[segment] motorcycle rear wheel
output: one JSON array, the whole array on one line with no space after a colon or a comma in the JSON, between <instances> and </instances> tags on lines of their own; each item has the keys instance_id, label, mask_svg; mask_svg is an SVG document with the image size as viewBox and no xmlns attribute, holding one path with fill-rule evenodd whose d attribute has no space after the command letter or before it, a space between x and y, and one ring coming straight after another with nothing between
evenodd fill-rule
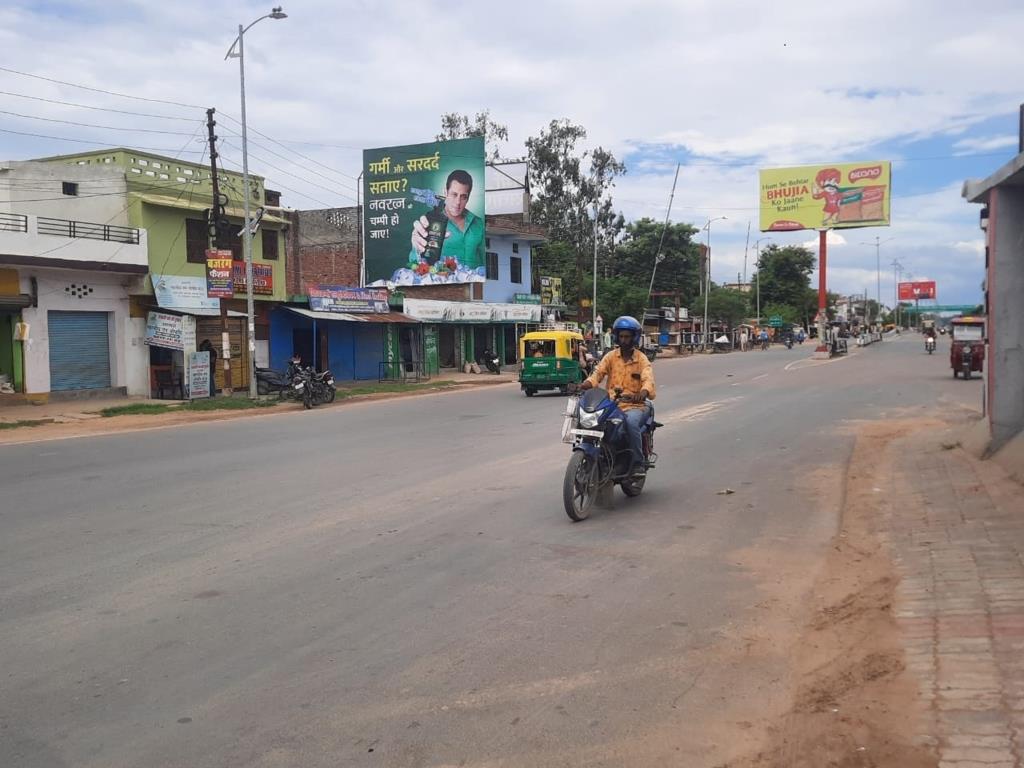
<instances>
[{"instance_id":1,"label":"motorcycle rear wheel","mask_svg":"<svg viewBox=\"0 0 1024 768\"><path fill-rule=\"evenodd\" d=\"M309 385L303 389L303 405L306 410L311 409L313 405L313 399L310 390Z\"/></svg>"},{"instance_id":2,"label":"motorcycle rear wheel","mask_svg":"<svg viewBox=\"0 0 1024 768\"><path fill-rule=\"evenodd\" d=\"M596 464L588 455L580 450L576 450L572 455L567 466L563 483L563 501L566 512L570 519L577 522L587 519L597 494Z\"/></svg>"}]
</instances>

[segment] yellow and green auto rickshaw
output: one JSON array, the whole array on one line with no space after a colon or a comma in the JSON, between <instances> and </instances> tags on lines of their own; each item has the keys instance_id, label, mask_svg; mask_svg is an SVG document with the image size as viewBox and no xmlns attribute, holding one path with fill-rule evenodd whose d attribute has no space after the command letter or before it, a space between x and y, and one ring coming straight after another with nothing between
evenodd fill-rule
<instances>
[{"instance_id":1,"label":"yellow and green auto rickshaw","mask_svg":"<svg viewBox=\"0 0 1024 768\"><path fill-rule=\"evenodd\" d=\"M522 389L529 398L541 390L556 389L564 393L570 383L579 383L586 377L586 344L583 335L576 331L562 330L543 330L524 334L520 339L520 369L519 378Z\"/></svg>"}]
</instances>

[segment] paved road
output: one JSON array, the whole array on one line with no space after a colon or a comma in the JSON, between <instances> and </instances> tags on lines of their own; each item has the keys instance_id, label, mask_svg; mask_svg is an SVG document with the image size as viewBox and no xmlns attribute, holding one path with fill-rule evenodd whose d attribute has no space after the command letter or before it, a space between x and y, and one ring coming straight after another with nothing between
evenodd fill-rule
<instances>
[{"instance_id":1,"label":"paved road","mask_svg":"<svg viewBox=\"0 0 1024 768\"><path fill-rule=\"evenodd\" d=\"M801 596L836 525L843 466L853 444L846 421L919 411L938 402L978 401L981 382L953 382L942 345L932 358L914 338L869 347L836 362L812 363L804 347L657 362L660 462L642 495L573 525L561 509L560 490L567 449L557 441L563 397L524 398L511 385L141 433L0 446L0 765L37 767L286 766L711 765L742 737L743 716L784 706L789 650L783 641L776 658L743 659L743 638L762 624L767 601L797 630ZM791 597L772 590L785 573Z\"/></svg>"}]
</instances>

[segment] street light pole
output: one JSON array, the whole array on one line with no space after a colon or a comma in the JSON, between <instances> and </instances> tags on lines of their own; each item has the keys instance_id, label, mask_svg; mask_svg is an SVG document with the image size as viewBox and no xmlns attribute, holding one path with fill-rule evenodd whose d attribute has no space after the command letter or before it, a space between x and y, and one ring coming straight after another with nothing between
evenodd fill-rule
<instances>
[{"instance_id":1,"label":"street light pole","mask_svg":"<svg viewBox=\"0 0 1024 768\"><path fill-rule=\"evenodd\" d=\"M708 302L710 290L711 268L711 225L714 221L727 219L726 215L721 217L709 218L705 226L707 233L706 272L704 283L704 312L702 328L702 332L703 342L706 350L708 338L707 334L708 320Z\"/></svg>"},{"instance_id":2,"label":"street light pole","mask_svg":"<svg viewBox=\"0 0 1024 768\"><path fill-rule=\"evenodd\" d=\"M246 107L244 61L244 34L257 23L267 18L271 18L277 20L287 18L280 6L272 9L271 13L261 16L247 26L239 24L237 37L224 58L239 58L242 158L243 178L243 206L244 222L242 232L246 279L247 329L247 343L249 355L249 397L254 400L257 396L257 386L255 374L255 337L252 248L252 225L250 213L250 188L248 168ZM234 52L237 45L237 53Z\"/></svg>"},{"instance_id":3,"label":"street light pole","mask_svg":"<svg viewBox=\"0 0 1024 768\"><path fill-rule=\"evenodd\" d=\"M763 241L773 240L771 237L763 237L755 240L755 248L757 273L757 305L757 320L759 325L761 318L760 311L760 273L761 269L759 244Z\"/></svg>"},{"instance_id":4,"label":"street light pole","mask_svg":"<svg viewBox=\"0 0 1024 768\"><path fill-rule=\"evenodd\" d=\"M880 245L891 241L896 238L891 237L884 241L881 241L879 236L876 236L874 243L866 242L859 243L862 245L873 245L876 249L876 301L877 305L876 310L876 323L880 312L881 307L880 298L881 293L880 286Z\"/></svg>"},{"instance_id":5,"label":"street light pole","mask_svg":"<svg viewBox=\"0 0 1024 768\"><path fill-rule=\"evenodd\" d=\"M596 201L595 203L594 233L593 281L592 314L592 327L595 340L597 342L597 284L598 262L598 215L599 211Z\"/></svg>"}]
</instances>

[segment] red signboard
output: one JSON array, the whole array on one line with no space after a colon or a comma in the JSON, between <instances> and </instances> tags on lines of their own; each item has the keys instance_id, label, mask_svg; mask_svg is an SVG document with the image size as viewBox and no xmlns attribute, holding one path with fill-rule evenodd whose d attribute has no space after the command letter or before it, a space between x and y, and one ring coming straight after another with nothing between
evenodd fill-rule
<instances>
[{"instance_id":1,"label":"red signboard","mask_svg":"<svg viewBox=\"0 0 1024 768\"><path fill-rule=\"evenodd\" d=\"M232 298L234 290L233 279L233 270L232 251L226 250L207 249L206 254L207 278L207 298Z\"/></svg>"},{"instance_id":2,"label":"red signboard","mask_svg":"<svg viewBox=\"0 0 1024 768\"><path fill-rule=\"evenodd\" d=\"M900 301L911 301L919 299L937 299L936 281L915 281L913 282L903 282L898 284L898 296Z\"/></svg>"},{"instance_id":3,"label":"red signboard","mask_svg":"<svg viewBox=\"0 0 1024 768\"><path fill-rule=\"evenodd\" d=\"M252 263L253 277L253 293L263 295L273 295L273 269L272 265ZM244 261L233 261L233 274L234 290L237 294L246 292L246 265Z\"/></svg>"}]
</instances>

